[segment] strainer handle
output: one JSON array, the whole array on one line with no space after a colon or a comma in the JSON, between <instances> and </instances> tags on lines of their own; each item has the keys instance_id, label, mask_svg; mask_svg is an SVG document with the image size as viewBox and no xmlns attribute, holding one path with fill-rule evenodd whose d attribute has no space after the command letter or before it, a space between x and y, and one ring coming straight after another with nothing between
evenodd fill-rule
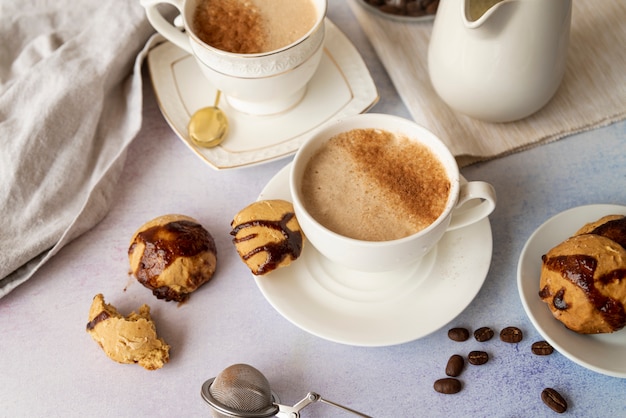
<instances>
[{"instance_id":1,"label":"strainer handle","mask_svg":"<svg viewBox=\"0 0 626 418\"><path fill-rule=\"evenodd\" d=\"M279 412L275 415L281 418L300 418L300 412L302 409L310 404L318 401L338 408L364 418L373 418L347 407L328 400L324 399L318 394L314 392L309 392L304 398L292 407L279 404L274 404L279 407Z\"/></svg>"}]
</instances>

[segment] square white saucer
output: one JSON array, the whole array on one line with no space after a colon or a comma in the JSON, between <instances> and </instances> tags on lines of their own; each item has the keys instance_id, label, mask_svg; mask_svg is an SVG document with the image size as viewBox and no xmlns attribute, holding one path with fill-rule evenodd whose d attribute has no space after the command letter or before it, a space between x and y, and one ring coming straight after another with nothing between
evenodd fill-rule
<instances>
[{"instance_id":1,"label":"square white saucer","mask_svg":"<svg viewBox=\"0 0 626 418\"><path fill-rule=\"evenodd\" d=\"M204 77L192 56L169 42L165 42L152 49L148 55L149 70L160 109L169 125L181 140L197 155L214 169L230 169L263 163L286 157L295 153L307 135L328 121L365 112L379 100L378 92L365 63L352 43L331 21L327 19L324 52L320 66L310 82L303 100L296 106L282 113L266 116L254 116L235 111L222 97L219 106L228 116L230 132L226 140L217 147L209 149L198 147L190 141L187 135L187 125L192 114L200 108L213 105L217 91Z\"/></svg>"}]
</instances>

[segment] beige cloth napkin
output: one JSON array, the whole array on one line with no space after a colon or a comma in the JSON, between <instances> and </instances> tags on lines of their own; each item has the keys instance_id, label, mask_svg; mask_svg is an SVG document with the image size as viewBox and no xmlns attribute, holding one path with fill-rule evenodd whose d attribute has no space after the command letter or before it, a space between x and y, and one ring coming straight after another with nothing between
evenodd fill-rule
<instances>
[{"instance_id":1,"label":"beige cloth napkin","mask_svg":"<svg viewBox=\"0 0 626 418\"><path fill-rule=\"evenodd\" d=\"M0 214L0 298L29 278L64 245L91 228L105 216L114 198L115 187L124 167L125 150L141 127L142 115L142 85L141 62L146 50L140 53L152 31L138 0L56 0L52 2L35 0L0 0Z\"/></svg>"},{"instance_id":2,"label":"beige cloth napkin","mask_svg":"<svg viewBox=\"0 0 626 418\"><path fill-rule=\"evenodd\" d=\"M461 166L505 155L559 139L574 133L609 124L624 119L626 115L626 2L620 0L594 1L573 1L572 24L566 72L562 83L552 100L540 111L523 120L504 124L481 122L453 111L438 97L431 85L428 74L427 54L432 22L410 23L399 22L375 15L357 3L363 0L349 0L351 8L387 70L401 97L415 121L427 127L447 143Z\"/></svg>"}]
</instances>

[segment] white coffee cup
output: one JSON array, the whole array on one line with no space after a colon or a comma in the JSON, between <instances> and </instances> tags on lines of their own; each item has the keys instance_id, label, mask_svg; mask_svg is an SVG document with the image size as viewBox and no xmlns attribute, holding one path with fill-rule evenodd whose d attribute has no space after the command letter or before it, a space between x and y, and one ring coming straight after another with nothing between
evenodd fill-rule
<instances>
[{"instance_id":1,"label":"white coffee cup","mask_svg":"<svg viewBox=\"0 0 626 418\"><path fill-rule=\"evenodd\" d=\"M242 112L255 115L267 115L282 112L294 106L301 101L306 91L306 86L315 73L322 58L325 35L324 21L327 9L327 0L311 0L317 11L317 19L312 28L300 39L280 49L264 53L242 54L224 51L213 47L205 43L194 33L193 22L194 13L199 0L141 0L141 5L145 8L149 22L158 32L171 42L194 56L203 74L214 87L222 92L231 106ZM176 7L180 13L185 31L181 31L164 18L157 6L162 3L167 3Z\"/></svg>"},{"instance_id":2,"label":"white coffee cup","mask_svg":"<svg viewBox=\"0 0 626 418\"><path fill-rule=\"evenodd\" d=\"M295 214L302 229L309 242L326 258L349 269L371 272L380 272L394 270L418 261L438 243L446 231L470 225L485 218L495 209L496 195L493 186L488 183L479 181L461 182L458 166L455 159L444 143L428 130L409 120L390 115L380 114L362 114L329 123L306 140L295 155L290 172L290 188ZM444 166L450 182L450 188L444 210L436 220L423 230L403 238L387 241L366 241L343 236L329 229L316 220L307 210L302 193L302 179L308 162L325 143L337 134L355 129L374 128L398 134L419 142L428 147Z\"/></svg>"}]
</instances>

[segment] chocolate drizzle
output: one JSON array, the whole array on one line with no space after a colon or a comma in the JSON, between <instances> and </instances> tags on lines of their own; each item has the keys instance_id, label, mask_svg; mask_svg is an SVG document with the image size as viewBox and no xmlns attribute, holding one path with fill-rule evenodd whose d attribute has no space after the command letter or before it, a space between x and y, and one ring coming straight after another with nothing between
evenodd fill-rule
<instances>
[{"instance_id":1,"label":"chocolate drizzle","mask_svg":"<svg viewBox=\"0 0 626 418\"><path fill-rule=\"evenodd\" d=\"M89 330L93 330L97 324L109 318L110 318L110 314L106 311L102 311L90 321L87 323L86 328L89 332Z\"/></svg>"},{"instance_id":2,"label":"chocolate drizzle","mask_svg":"<svg viewBox=\"0 0 626 418\"><path fill-rule=\"evenodd\" d=\"M626 216L621 218L612 220L604 223L595 228L591 233L592 234L600 235L610 239L617 243L626 249Z\"/></svg>"},{"instance_id":3,"label":"chocolate drizzle","mask_svg":"<svg viewBox=\"0 0 626 418\"><path fill-rule=\"evenodd\" d=\"M597 261L594 257L583 255L571 255L567 256L558 256L544 259L544 263L550 270L557 271L564 277L574 284L582 289L586 294L590 294L594 289L594 278L593 276L597 266Z\"/></svg>"},{"instance_id":4,"label":"chocolate drizzle","mask_svg":"<svg viewBox=\"0 0 626 418\"><path fill-rule=\"evenodd\" d=\"M265 262L260 264L255 274L262 275L276 269L281 262L288 256L293 260L299 257L303 246L303 239L300 231L293 231L286 225L295 215L292 211L283 215L281 219L277 221L265 220L253 220L234 226L230 234L234 236L233 241L235 244L257 238L258 234L254 233L236 238L237 234L244 229L254 227L259 227L270 228L278 231L283 235L284 239L278 242L269 242L258 246L246 254L241 257L246 260L259 253L264 252L267 254Z\"/></svg>"}]
</instances>

